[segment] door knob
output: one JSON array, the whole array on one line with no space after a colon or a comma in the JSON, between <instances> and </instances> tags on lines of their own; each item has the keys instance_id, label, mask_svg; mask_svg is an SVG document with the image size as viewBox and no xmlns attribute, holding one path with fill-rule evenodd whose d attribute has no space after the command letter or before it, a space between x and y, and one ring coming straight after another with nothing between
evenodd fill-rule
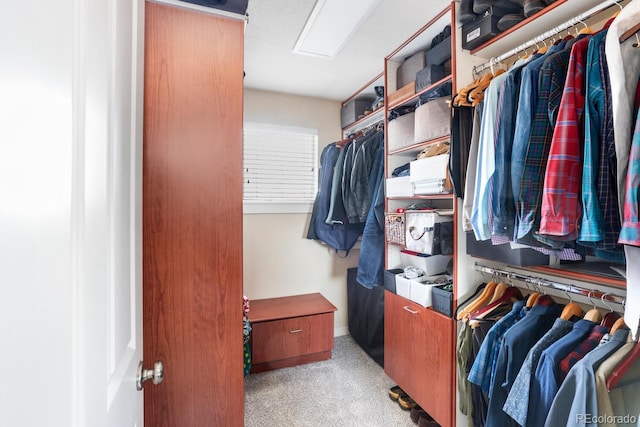
<instances>
[{"instance_id":1,"label":"door knob","mask_svg":"<svg viewBox=\"0 0 640 427\"><path fill-rule=\"evenodd\" d=\"M154 384L159 384L163 382L164 374L164 367L162 362L158 361L154 363L153 369L143 369L143 361L140 361L138 367L136 378L136 387L138 391L142 390L143 386L143 382L152 379Z\"/></svg>"}]
</instances>

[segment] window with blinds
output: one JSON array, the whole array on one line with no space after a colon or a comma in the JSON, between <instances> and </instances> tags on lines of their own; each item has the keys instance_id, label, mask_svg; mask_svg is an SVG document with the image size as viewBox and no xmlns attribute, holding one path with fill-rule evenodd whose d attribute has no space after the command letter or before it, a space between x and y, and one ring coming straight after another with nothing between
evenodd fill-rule
<instances>
[{"instance_id":1,"label":"window with blinds","mask_svg":"<svg viewBox=\"0 0 640 427\"><path fill-rule=\"evenodd\" d=\"M317 130L313 129L245 123L244 130L243 155L244 176L243 197L245 213L310 213L317 192L318 142Z\"/></svg>"}]
</instances>

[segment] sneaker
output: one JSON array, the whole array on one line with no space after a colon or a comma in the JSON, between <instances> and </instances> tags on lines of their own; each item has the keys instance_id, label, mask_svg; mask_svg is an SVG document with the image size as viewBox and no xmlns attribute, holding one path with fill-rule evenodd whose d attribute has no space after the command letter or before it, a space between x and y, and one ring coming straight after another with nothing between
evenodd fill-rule
<instances>
[{"instance_id":1,"label":"sneaker","mask_svg":"<svg viewBox=\"0 0 640 427\"><path fill-rule=\"evenodd\" d=\"M400 407L406 410L410 410L417 405L415 401L409 396L405 394L406 395L402 395L398 398L398 402L400 406Z\"/></svg>"}]
</instances>

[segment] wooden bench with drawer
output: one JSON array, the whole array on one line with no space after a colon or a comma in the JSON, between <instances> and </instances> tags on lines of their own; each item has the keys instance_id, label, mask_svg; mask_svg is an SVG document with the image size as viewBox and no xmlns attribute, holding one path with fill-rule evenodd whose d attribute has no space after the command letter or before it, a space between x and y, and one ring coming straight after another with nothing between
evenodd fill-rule
<instances>
[{"instance_id":1,"label":"wooden bench with drawer","mask_svg":"<svg viewBox=\"0 0 640 427\"><path fill-rule=\"evenodd\" d=\"M253 373L324 360L331 358L331 351L333 347L334 323L334 312L337 308L327 300L319 293L291 296L250 301L249 319L252 327L251 340L252 362L251 372Z\"/></svg>"}]
</instances>

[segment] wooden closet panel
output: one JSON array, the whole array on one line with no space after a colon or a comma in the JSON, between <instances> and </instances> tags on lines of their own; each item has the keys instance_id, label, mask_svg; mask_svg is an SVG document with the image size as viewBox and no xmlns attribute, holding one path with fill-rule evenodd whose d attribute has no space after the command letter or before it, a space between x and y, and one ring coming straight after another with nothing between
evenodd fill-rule
<instances>
[{"instance_id":1,"label":"wooden closet panel","mask_svg":"<svg viewBox=\"0 0 640 427\"><path fill-rule=\"evenodd\" d=\"M145 387L145 424L149 426L243 426L242 261L242 128L243 82L243 22L176 7L146 2L143 185L143 229L144 355L148 365L158 359L165 363L165 378L161 385Z\"/></svg>"},{"instance_id":2,"label":"wooden closet panel","mask_svg":"<svg viewBox=\"0 0 640 427\"><path fill-rule=\"evenodd\" d=\"M453 364L453 321L449 318L386 290L385 298L385 373L391 378L443 427L453 427L453 413L455 412L454 379L455 368Z\"/></svg>"}]
</instances>

